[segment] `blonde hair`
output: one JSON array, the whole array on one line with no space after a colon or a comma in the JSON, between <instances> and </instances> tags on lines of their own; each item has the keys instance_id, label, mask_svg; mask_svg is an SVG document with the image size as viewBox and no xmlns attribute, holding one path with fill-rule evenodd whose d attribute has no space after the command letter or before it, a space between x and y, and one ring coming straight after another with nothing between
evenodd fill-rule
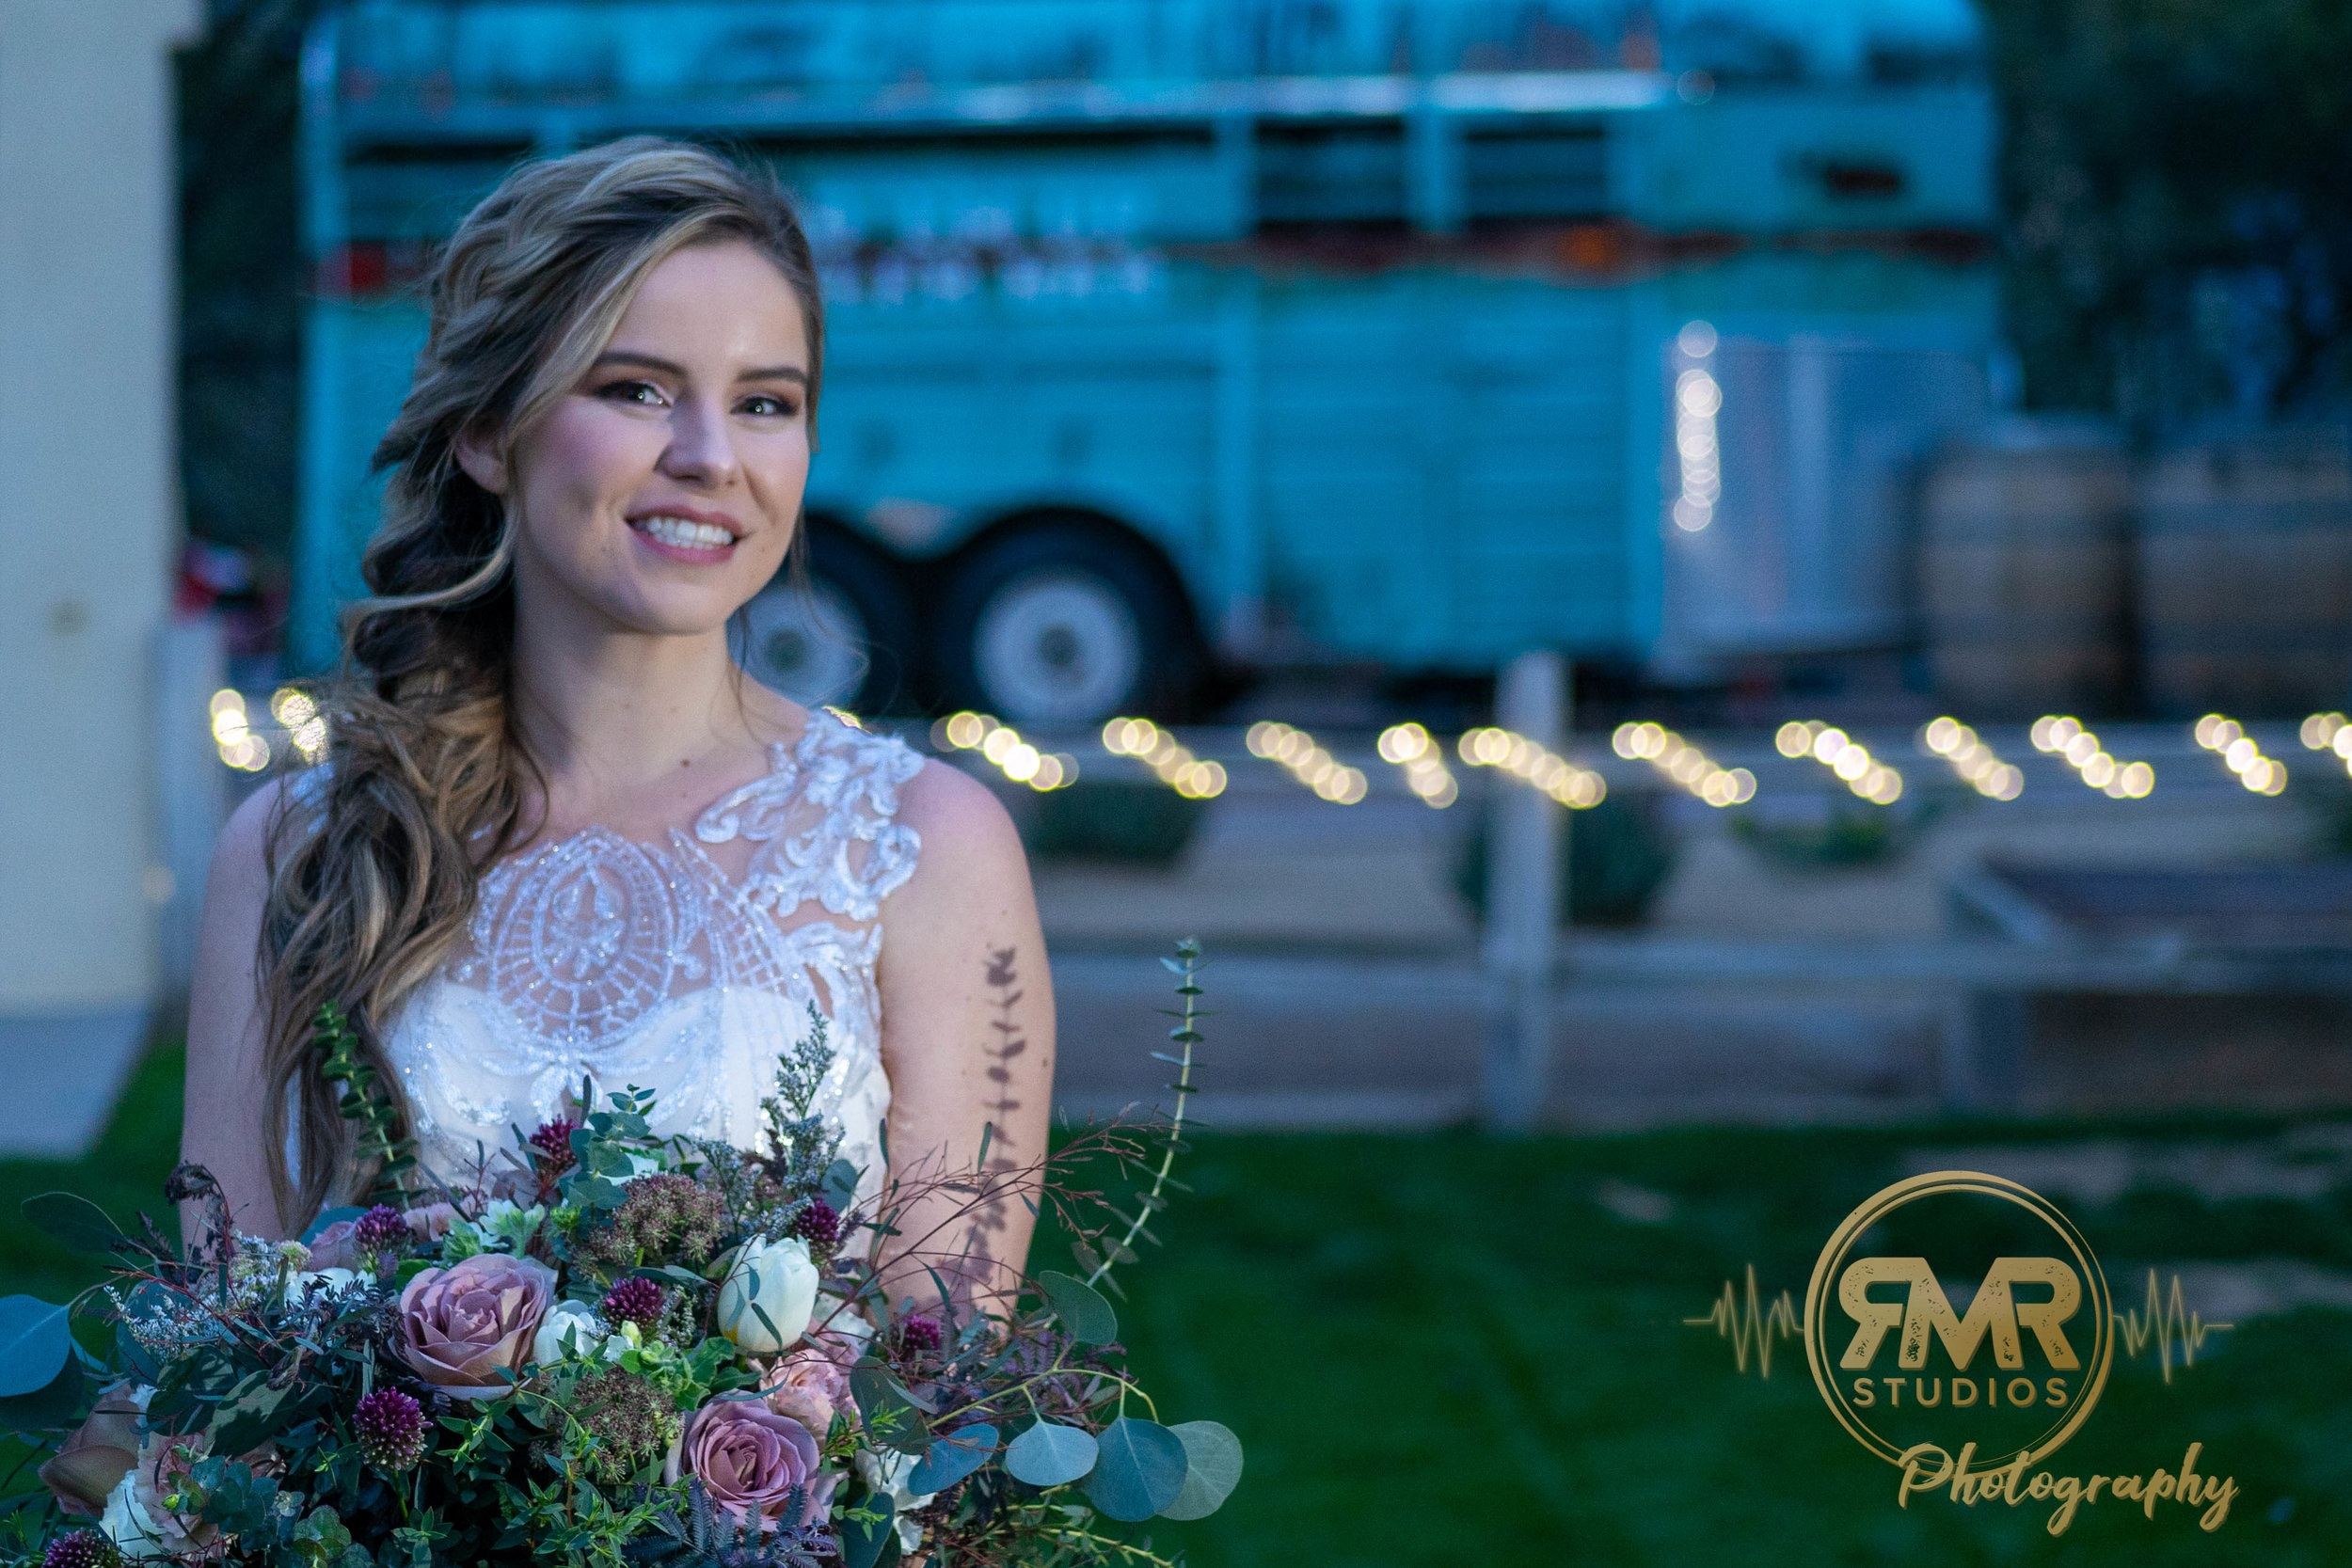
<instances>
[{"instance_id":1,"label":"blonde hair","mask_svg":"<svg viewBox=\"0 0 2352 1568\"><path fill-rule=\"evenodd\" d=\"M311 1027L324 1004L346 1012L380 1083L399 1096L379 1037L403 1000L442 963L472 915L483 872L529 835L527 773L535 775L510 705L513 527L508 509L464 472L456 458L461 436L510 458L516 444L588 371L649 272L675 251L697 245L747 242L774 263L801 300L809 348L808 414L813 425L822 363L822 312L808 242L775 183L699 147L638 136L516 168L460 223L429 280L430 331L403 406L373 455L374 468L390 470L381 523L362 560L371 596L347 612L345 673L321 694L329 723L328 768L291 798L273 832L259 977L265 1009L268 1162L280 1220L298 1227L327 1201L366 1188L336 1092L319 1074Z\"/></svg>"}]
</instances>

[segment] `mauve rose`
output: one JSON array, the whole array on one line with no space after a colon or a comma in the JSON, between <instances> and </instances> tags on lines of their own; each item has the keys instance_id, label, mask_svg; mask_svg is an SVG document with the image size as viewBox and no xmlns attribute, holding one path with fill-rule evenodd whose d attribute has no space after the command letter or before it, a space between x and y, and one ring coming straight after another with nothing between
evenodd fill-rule
<instances>
[{"instance_id":1,"label":"mauve rose","mask_svg":"<svg viewBox=\"0 0 2352 1568\"><path fill-rule=\"evenodd\" d=\"M803 1349L795 1352L766 1369L758 1385L771 1410L802 1422L813 1433L821 1435L830 1430L834 1416L849 1400L849 1380L846 1367L819 1349Z\"/></svg>"},{"instance_id":2,"label":"mauve rose","mask_svg":"<svg viewBox=\"0 0 2352 1568\"><path fill-rule=\"evenodd\" d=\"M95 1518L103 1513L107 1496L137 1461L144 1402L135 1396L135 1385L125 1380L107 1388L100 1396L89 1418L68 1438L56 1455L40 1466L38 1474L68 1514Z\"/></svg>"},{"instance_id":3,"label":"mauve rose","mask_svg":"<svg viewBox=\"0 0 2352 1568\"><path fill-rule=\"evenodd\" d=\"M348 1219L336 1222L323 1229L308 1245L309 1256L306 1267L311 1271L322 1271L330 1268L357 1269L360 1261L355 1235L357 1221Z\"/></svg>"},{"instance_id":4,"label":"mauve rose","mask_svg":"<svg viewBox=\"0 0 2352 1568\"><path fill-rule=\"evenodd\" d=\"M771 1410L759 1399L738 1396L719 1398L698 1409L690 1419L683 1437L683 1467L701 1481L714 1506L745 1522L755 1513L763 1530L777 1523L794 1487L804 1488L805 1500L799 1523L826 1514L838 1476L818 1473L818 1445L805 1424Z\"/></svg>"},{"instance_id":5,"label":"mauve rose","mask_svg":"<svg viewBox=\"0 0 2352 1568\"><path fill-rule=\"evenodd\" d=\"M448 1202L437 1202L405 1211L402 1217L410 1230L420 1242L436 1242L446 1236L458 1218L456 1210Z\"/></svg>"},{"instance_id":6,"label":"mauve rose","mask_svg":"<svg viewBox=\"0 0 2352 1568\"><path fill-rule=\"evenodd\" d=\"M400 1329L402 1355L425 1383L458 1399L501 1397L514 1386L507 1373L519 1374L530 1355L536 1330L548 1309L556 1283L555 1271L532 1259L482 1253L448 1268L423 1270L409 1282L400 1297Z\"/></svg>"}]
</instances>

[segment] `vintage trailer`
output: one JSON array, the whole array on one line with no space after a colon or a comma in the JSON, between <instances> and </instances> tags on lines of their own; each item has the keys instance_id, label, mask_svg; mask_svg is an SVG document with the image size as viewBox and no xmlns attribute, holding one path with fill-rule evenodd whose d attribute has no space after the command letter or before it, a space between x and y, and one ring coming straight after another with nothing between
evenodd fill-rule
<instances>
[{"instance_id":1,"label":"vintage trailer","mask_svg":"<svg viewBox=\"0 0 2352 1568\"><path fill-rule=\"evenodd\" d=\"M1999 365L1989 244L1993 118L1966 0L356 0L320 23L307 52L307 212L319 284L310 309L295 659L324 665L377 505L366 460L404 389L423 318L410 284L457 216L517 159L643 131L704 139L773 165L800 200L824 269L830 332L818 454L808 495L815 603L780 584L747 613L752 667L793 691L871 705L974 705L1046 728L1128 709L1176 711L1209 663L1373 662L1417 671L1474 671L1537 645L1695 676L1737 655L1895 645L1908 636L1903 487L1917 452L1981 407Z\"/></svg>"}]
</instances>

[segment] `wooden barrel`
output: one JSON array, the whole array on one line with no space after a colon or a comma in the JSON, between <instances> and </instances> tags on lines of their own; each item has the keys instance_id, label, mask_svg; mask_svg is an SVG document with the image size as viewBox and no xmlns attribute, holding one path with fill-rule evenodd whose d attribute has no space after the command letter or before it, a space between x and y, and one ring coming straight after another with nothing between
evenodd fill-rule
<instances>
[{"instance_id":1,"label":"wooden barrel","mask_svg":"<svg viewBox=\"0 0 2352 1568\"><path fill-rule=\"evenodd\" d=\"M2103 426L2016 420L1935 454L1922 477L1919 538L1919 591L1929 664L1938 696L1963 718L2021 719L2056 711L2092 716L2116 712L2129 695L2129 467L2121 440Z\"/></svg>"},{"instance_id":2,"label":"wooden barrel","mask_svg":"<svg viewBox=\"0 0 2352 1568\"><path fill-rule=\"evenodd\" d=\"M2352 693L2352 442L2343 427L2268 432L2185 445L2161 453L2146 467L2138 488L2137 554L2142 675L2148 704L2159 713L2185 718L2216 708L2235 716L2289 717L2344 705Z\"/></svg>"}]
</instances>

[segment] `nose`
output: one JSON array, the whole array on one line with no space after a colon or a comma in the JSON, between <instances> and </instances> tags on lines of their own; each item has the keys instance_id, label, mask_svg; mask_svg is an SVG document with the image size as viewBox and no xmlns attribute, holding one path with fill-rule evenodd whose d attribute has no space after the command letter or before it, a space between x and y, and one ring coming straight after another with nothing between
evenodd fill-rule
<instances>
[{"instance_id":1,"label":"nose","mask_svg":"<svg viewBox=\"0 0 2352 1568\"><path fill-rule=\"evenodd\" d=\"M724 410L696 400L679 404L672 419L672 440L661 457L660 471L668 478L714 489L725 488L739 476L740 468Z\"/></svg>"}]
</instances>

